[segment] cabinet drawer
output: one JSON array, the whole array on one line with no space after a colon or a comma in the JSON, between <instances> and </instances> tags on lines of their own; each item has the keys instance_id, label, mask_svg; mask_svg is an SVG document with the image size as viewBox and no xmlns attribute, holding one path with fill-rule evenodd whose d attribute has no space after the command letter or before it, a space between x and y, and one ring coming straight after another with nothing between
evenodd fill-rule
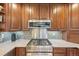
<instances>
[{"instance_id":1,"label":"cabinet drawer","mask_svg":"<svg viewBox=\"0 0 79 59\"><path fill-rule=\"evenodd\" d=\"M54 56L66 56L66 54L64 53L54 53Z\"/></svg>"},{"instance_id":2,"label":"cabinet drawer","mask_svg":"<svg viewBox=\"0 0 79 59\"><path fill-rule=\"evenodd\" d=\"M54 48L54 53L66 53L66 48Z\"/></svg>"}]
</instances>

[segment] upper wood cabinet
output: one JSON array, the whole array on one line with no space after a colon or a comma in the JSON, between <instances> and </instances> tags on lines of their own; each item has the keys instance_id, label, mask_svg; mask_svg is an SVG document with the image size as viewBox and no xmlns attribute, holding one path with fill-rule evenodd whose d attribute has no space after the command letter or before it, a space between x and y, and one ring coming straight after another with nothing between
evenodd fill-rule
<instances>
[{"instance_id":1,"label":"upper wood cabinet","mask_svg":"<svg viewBox=\"0 0 79 59\"><path fill-rule=\"evenodd\" d=\"M30 11L31 13L30 8L29 4L22 4L22 30L28 30L28 20L30 20Z\"/></svg>"},{"instance_id":2,"label":"upper wood cabinet","mask_svg":"<svg viewBox=\"0 0 79 59\"><path fill-rule=\"evenodd\" d=\"M6 4L2 3L0 3L0 32L3 31L5 31L6 27L6 16L5 18L6 14Z\"/></svg>"},{"instance_id":3,"label":"upper wood cabinet","mask_svg":"<svg viewBox=\"0 0 79 59\"><path fill-rule=\"evenodd\" d=\"M11 4L10 8L9 12L10 10L10 30L12 31L17 30L21 30L21 18L22 20L21 15L21 4Z\"/></svg>"},{"instance_id":4,"label":"upper wood cabinet","mask_svg":"<svg viewBox=\"0 0 79 59\"><path fill-rule=\"evenodd\" d=\"M46 19L44 20L49 19L49 4L30 4L30 10L29 8L30 14L30 19L36 19L34 20L38 19L37 20L41 19L43 19L41 20Z\"/></svg>"},{"instance_id":5,"label":"upper wood cabinet","mask_svg":"<svg viewBox=\"0 0 79 59\"><path fill-rule=\"evenodd\" d=\"M70 8L69 12L70 20L70 30L79 30L79 4L70 4L69 7L70 5L69 9Z\"/></svg>"},{"instance_id":6,"label":"upper wood cabinet","mask_svg":"<svg viewBox=\"0 0 79 59\"><path fill-rule=\"evenodd\" d=\"M56 4L50 4L50 15L51 25L51 29L49 30L57 30L57 20L56 16L57 18L56 9Z\"/></svg>"},{"instance_id":7,"label":"upper wood cabinet","mask_svg":"<svg viewBox=\"0 0 79 59\"><path fill-rule=\"evenodd\" d=\"M62 30L66 30L67 28L67 24L68 16L68 12L69 8L68 10L68 4L57 4L56 7L57 19L57 23L58 29Z\"/></svg>"},{"instance_id":8,"label":"upper wood cabinet","mask_svg":"<svg viewBox=\"0 0 79 59\"><path fill-rule=\"evenodd\" d=\"M41 4L40 5L40 19L46 19L44 20L49 19L49 4L43 4L45 3Z\"/></svg>"},{"instance_id":9,"label":"upper wood cabinet","mask_svg":"<svg viewBox=\"0 0 79 59\"><path fill-rule=\"evenodd\" d=\"M68 4L50 4L50 18L52 23L51 24L51 30L66 30L67 29L68 19L68 13L69 9L68 6L69 8Z\"/></svg>"},{"instance_id":10,"label":"upper wood cabinet","mask_svg":"<svg viewBox=\"0 0 79 59\"><path fill-rule=\"evenodd\" d=\"M65 3L61 4L49 4L45 3L44 5L44 3L38 4L33 3L31 4L6 4L6 5L5 9L6 7L5 14L6 16L3 18L7 20L4 20L4 23L6 23L6 25L1 23L0 26L3 26L1 27L6 29L6 31L9 30L13 31L16 30L14 31L21 30L28 30L28 20L32 19L39 20L50 19L51 21L51 30L67 30L69 28L71 30L79 30L79 10L78 12L79 8L79 4L63 4Z\"/></svg>"},{"instance_id":11,"label":"upper wood cabinet","mask_svg":"<svg viewBox=\"0 0 79 59\"><path fill-rule=\"evenodd\" d=\"M30 19L39 20L40 14L40 9L39 4L30 4L30 10L29 8L30 14Z\"/></svg>"}]
</instances>

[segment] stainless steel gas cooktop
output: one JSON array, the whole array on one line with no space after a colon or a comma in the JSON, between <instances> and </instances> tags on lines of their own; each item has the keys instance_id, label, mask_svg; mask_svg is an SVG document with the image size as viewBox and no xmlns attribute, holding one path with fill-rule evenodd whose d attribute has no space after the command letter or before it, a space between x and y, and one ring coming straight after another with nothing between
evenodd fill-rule
<instances>
[{"instance_id":1,"label":"stainless steel gas cooktop","mask_svg":"<svg viewBox=\"0 0 79 59\"><path fill-rule=\"evenodd\" d=\"M30 45L37 46L47 46L51 45L51 44L48 39L33 39L26 45L28 46L32 46Z\"/></svg>"}]
</instances>

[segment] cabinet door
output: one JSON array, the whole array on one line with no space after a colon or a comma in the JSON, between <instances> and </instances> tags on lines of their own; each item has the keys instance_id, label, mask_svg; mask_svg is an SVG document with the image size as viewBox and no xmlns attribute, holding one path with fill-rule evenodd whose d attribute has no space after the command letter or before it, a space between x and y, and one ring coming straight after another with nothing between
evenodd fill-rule
<instances>
[{"instance_id":1,"label":"cabinet door","mask_svg":"<svg viewBox=\"0 0 79 59\"><path fill-rule=\"evenodd\" d=\"M66 30L67 29L67 25L68 15L68 4L57 4L56 7L57 19L57 25L59 30Z\"/></svg>"},{"instance_id":2,"label":"cabinet door","mask_svg":"<svg viewBox=\"0 0 79 59\"><path fill-rule=\"evenodd\" d=\"M68 41L75 43L78 43L79 45L79 31L70 31L68 34Z\"/></svg>"},{"instance_id":3,"label":"cabinet door","mask_svg":"<svg viewBox=\"0 0 79 59\"><path fill-rule=\"evenodd\" d=\"M79 49L77 49L77 56L79 56Z\"/></svg>"},{"instance_id":4,"label":"cabinet door","mask_svg":"<svg viewBox=\"0 0 79 59\"><path fill-rule=\"evenodd\" d=\"M30 19L39 20L40 14L40 9L39 11L40 7L39 9L39 4L30 4Z\"/></svg>"},{"instance_id":5,"label":"cabinet door","mask_svg":"<svg viewBox=\"0 0 79 59\"><path fill-rule=\"evenodd\" d=\"M29 4L22 4L22 30L28 30L28 21L30 18L30 9Z\"/></svg>"},{"instance_id":6,"label":"cabinet door","mask_svg":"<svg viewBox=\"0 0 79 59\"><path fill-rule=\"evenodd\" d=\"M51 24L51 30L66 30L67 29L68 21L69 17L68 19L69 6L69 4L50 4L50 18L52 23Z\"/></svg>"},{"instance_id":7,"label":"cabinet door","mask_svg":"<svg viewBox=\"0 0 79 59\"><path fill-rule=\"evenodd\" d=\"M26 56L26 48L24 47L16 47L16 56Z\"/></svg>"},{"instance_id":8,"label":"cabinet door","mask_svg":"<svg viewBox=\"0 0 79 59\"><path fill-rule=\"evenodd\" d=\"M10 30L14 31L15 30L21 30L21 5L19 4L11 4L11 8L10 6L11 10L10 8L11 13L10 11L11 15L10 18L11 16L10 25Z\"/></svg>"},{"instance_id":9,"label":"cabinet door","mask_svg":"<svg viewBox=\"0 0 79 59\"><path fill-rule=\"evenodd\" d=\"M77 49L75 48L68 48L67 51L67 56L77 56Z\"/></svg>"},{"instance_id":10,"label":"cabinet door","mask_svg":"<svg viewBox=\"0 0 79 59\"><path fill-rule=\"evenodd\" d=\"M49 4L40 4L40 19L46 19L44 20L49 19Z\"/></svg>"},{"instance_id":11,"label":"cabinet door","mask_svg":"<svg viewBox=\"0 0 79 59\"><path fill-rule=\"evenodd\" d=\"M79 30L79 4L70 4L70 30Z\"/></svg>"},{"instance_id":12,"label":"cabinet door","mask_svg":"<svg viewBox=\"0 0 79 59\"><path fill-rule=\"evenodd\" d=\"M50 4L50 15L51 25L51 29L49 30L57 30L57 19L56 14L57 16L56 11L56 4Z\"/></svg>"}]
</instances>

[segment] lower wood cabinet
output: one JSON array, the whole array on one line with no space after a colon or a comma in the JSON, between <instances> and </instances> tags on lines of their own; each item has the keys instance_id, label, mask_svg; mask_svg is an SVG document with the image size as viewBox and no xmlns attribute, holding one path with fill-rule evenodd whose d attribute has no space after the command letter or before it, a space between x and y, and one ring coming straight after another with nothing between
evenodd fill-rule
<instances>
[{"instance_id":1,"label":"lower wood cabinet","mask_svg":"<svg viewBox=\"0 0 79 59\"><path fill-rule=\"evenodd\" d=\"M54 47L52 51L52 52L48 54L51 54L52 53L53 56L79 56L79 49L75 48L71 48L59 47ZM31 55L30 53L29 55L26 51L26 47L17 47L15 48L9 52L4 55L5 56L22 56ZM31 53L33 54L35 53ZM26 53L27 53L27 54L26 55ZM37 54L38 54L38 53L37 52ZM44 54L45 54L45 53L44 52ZM41 53L41 55L42 55L42 54Z\"/></svg>"},{"instance_id":2,"label":"lower wood cabinet","mask_svg":"<svg viewBox=\"0 0 79 59\"><path fill-rule=\"evenodd\" d=\"M79 31L69 31L68 34L68 40L69 42L78 43L79 45Z\"/></svg>"},{"instance_id":3,"label":"lower wood cabinet","mask_svg":"<svg viewBox=\"0 0 79 59\"><path fill-rule=\"evenodd\" d=\"M15 56L15 47L14 49L4 55L5 56Z\"/></svg>"},{"instance_id":4,"label":"lower wood cabinet","mask_svg":"<svg viewBox=\"0 0 79 59\"><path fill-rule=\"evenodd\" d=\"M16 56L26 56L26 47L16 47L15 52L16 50Z\"/></svg>"},{"instance_id":5,"label":"lower wood cabinet","mask_svg":"<svg viewBox=\"0 0 79 59\"><path fill-rule=\"evenodd\" d=\"M53 55L56 56L66 56L66 48L53 48Z\"/></svg>"},{"instance_id":6,"label":"lower wood cabinet","mask_svg":"<svg viewBox=\"0 0 79 59\"><path fill-rule=\"evenodd\" d=\"M79 56L79 47L77 50L77 56Z\"/></svg>"},{"instance_id":7,"label":"lower wood cabinet","mask_svg":"<svg viewBox=\"0 0 79 59\"><path fill-rule=\"evenodd\" d=\"M67 48L67 56L77 56L77 48Z\"/></svg>"},{"instance_id":8,"label":"lower wood cabinet","mask_svg":"<svg viewBox=\"0 0 79 59\"><path fill-rule=\"evenodd\" d=\"M58 48L53 48L53 55L56 56L78 56L79 54L78 55L79 49L75 48L68 48L60 47L56 47Z\"/></svg>"}]
</instances>

